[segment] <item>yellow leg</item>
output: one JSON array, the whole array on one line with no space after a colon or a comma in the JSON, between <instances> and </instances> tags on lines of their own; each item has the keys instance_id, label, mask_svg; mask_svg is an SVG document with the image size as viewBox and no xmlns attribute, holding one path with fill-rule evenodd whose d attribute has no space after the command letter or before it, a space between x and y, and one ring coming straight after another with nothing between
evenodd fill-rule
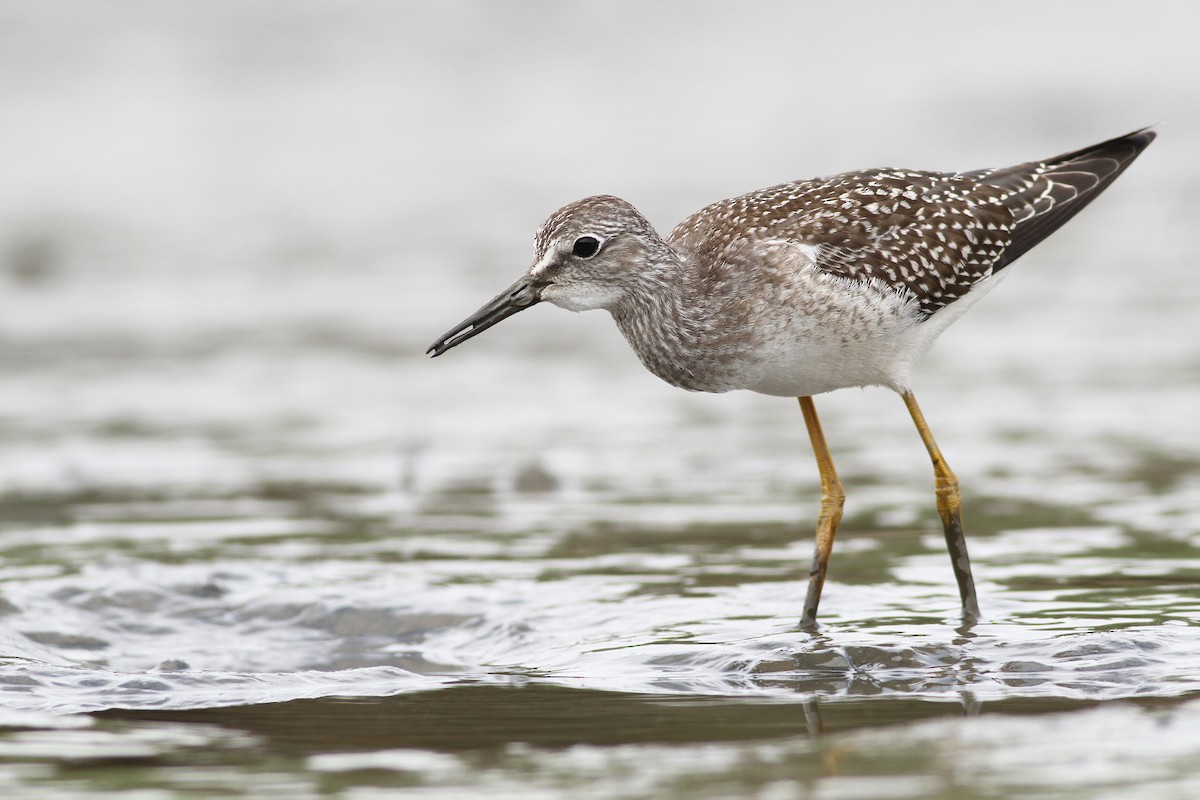
<instances>
[{"instance_id":1,"label":"yellow leg","mask_svg":"<svg viewBox=\"0 0 1200 800\"><path fill-rule=\"evenodd\" d=\"M820 425L812 399L806 396L798 398L816 459L821 483L821 494L820 509L816 530L815 552L810 571L809 583L801 620L801 628L812 628L816 626L816 616L835 535L841 518L845 494L839 480Z\"/></svg>"},{"instance_id":2,"label":"yellow leg","mask_svg":"<svg viewBox=\"0 0 1200 800\"><path fill-rule=\"evenodd\" d=\"M980 614L961 518L961 503L957 478L946 462L932 435L912 392L904 392L902 397L933 462L938 513L941 519L955 577L959 588L964 616L972 620L979 618Z\"/></svg>"}]
</instances>

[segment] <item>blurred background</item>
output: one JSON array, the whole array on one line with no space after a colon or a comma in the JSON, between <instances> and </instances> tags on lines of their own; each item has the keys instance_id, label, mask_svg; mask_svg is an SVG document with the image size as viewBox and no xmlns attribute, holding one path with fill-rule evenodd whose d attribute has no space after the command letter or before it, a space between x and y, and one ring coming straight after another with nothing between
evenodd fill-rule
<instances>
[{"instance_id":1,"label":"blurred background","mask_svg":"<svg viewBox=\"0 0 1200 800\"><path fill-rule=\"evenodd\" d=\"M422 357L423 346L510 282L531 260L533 231L555 207L590 193L615 193L636 203L663 231L708 201L787 180L875 165L965 169L1044 157L1160 121L1162 136L1119 188L1023 264L1018 276L962 322L930 360L950 376L918 383L930 394L1011 370L1037 372L1036 384L1093 368L1120 385L1144 381L1148 362L1195 382L1195 339L1177 335L1197 296L1185 243L1196 208L1197 57L1190 44L1192 13L1187 3L1162 3L1134 14L1122 3L1008 3L1002 16L931 1L913 9L892 4L690 3L301 3L3 3L0 7L0 359L0 420L7 442L0 487L53 489L63 482L224 484L270 468L227 453L225 444L253 439L269 452L311 435L375 450L376 462L345 467L381 486L397 481L394 447L427 450L410 479L438 481L441 459L480 459L499 438L505 459L546 452L570 429L591 447L654 415L755 415L786 404L760 398L690 398L644 376L604 314L574 317L540 308L435 363ZM1166 419L1143 408L1112 422L1130 432ZM894 399L869 391L867 405L895 406Z\"/></svg>"},{"instance_id":2,"label":"blurred background","mask_svg":"<svg viewBox=\"0 0 1200 800\"><path fill-rule=\"evenodd\" d=\"M3 705L30 711L254 704L344 693L372 696L520 673L593 690L787 696L1081 700L1194 693L1200 535L1200 292L1191 238L1200 214L1200 57L1195 3L1079 3L491 2L0 0L0 629ZM817 480L796 403L748 394L689 395L645 373L606 315L537 307L434 361L423 349L528 268L535 229L557 207L588 194L614 193L636 204L664 232L703 204L780 182L872 166L965 170L1048 157L1156 123L1161 136L1100 200L1018 264L1002 286L951 328L915 373L917 395L960 481L988 625L963 639L948 621L957 601L937 528L927 459L898 398L885 390L843 391L817 400L848 493L846 521L824 600L829 636L813 642L793 632L816 507ZM985 737L962 747L995 788L1013 776ZM952 783L962 752L936 751L919 764ZM1071 729L1085 757L1105 727L1084 716ZM459 769L434 760L403 768L433 784ZM697 763L690 756L645 779L663 788ZM1186 782L1196 771L1168 758L1162 773ZM57 758L75 734L65 729L41 751ZM1156 730L1133 710L1115 728ZM995 733L1004 742L1031 741L1024 726ZM104 730L148 746L139 727ZM1153 758L1111 782L1143 780ZM912 754L892 753L896 773L911 769ZM820 763L820 747L786 756Z\"/></svg>"}]
</instances>

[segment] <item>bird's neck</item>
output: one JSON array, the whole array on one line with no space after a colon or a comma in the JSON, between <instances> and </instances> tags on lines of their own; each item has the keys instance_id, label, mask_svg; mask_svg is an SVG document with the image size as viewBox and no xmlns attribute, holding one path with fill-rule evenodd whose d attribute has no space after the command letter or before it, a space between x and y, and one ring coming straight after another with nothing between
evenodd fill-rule
<instances>
[{"instance_id":1,"label":"bird's neck","mask_svg":"<svg viewBox=\"0 0 1200 800\"><path fill-rule=\"evenodd\" d=\"M720 365L713 362L714 325L720 322L704 313L706 304L703 288L697 282L694 267L689 258L663 243L665 249L645 268L638 271L637 284L611 312L619 328L645 367L655 375L674 386L695 391L726 391L736 387L725 383Z\"/></svg>"}]
</instances>

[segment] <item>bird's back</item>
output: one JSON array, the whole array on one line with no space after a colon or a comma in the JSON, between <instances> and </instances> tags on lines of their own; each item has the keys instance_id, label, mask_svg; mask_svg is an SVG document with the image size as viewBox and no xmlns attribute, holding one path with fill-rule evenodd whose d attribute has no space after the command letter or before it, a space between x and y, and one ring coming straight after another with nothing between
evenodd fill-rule
<instances>
[{"instance_id":1,"label":"bird's back","mask_svg":"<svg viewBox=\"0 0 1200 800\"><path fill-rule=\"evenodd\" d=\"M667 241L702 264L718 265L729 253L756 242L804 246L816 269L851 280L884 284L913 297L926 317L964 296L983 279L1011 263L1079 212L1118 176L1154 138L1154 131L1144 130L1050 159L1003 168L951 173L888 169L865 170L779 185L711 204L677 225Z\"/></svg>"}]
</instances>

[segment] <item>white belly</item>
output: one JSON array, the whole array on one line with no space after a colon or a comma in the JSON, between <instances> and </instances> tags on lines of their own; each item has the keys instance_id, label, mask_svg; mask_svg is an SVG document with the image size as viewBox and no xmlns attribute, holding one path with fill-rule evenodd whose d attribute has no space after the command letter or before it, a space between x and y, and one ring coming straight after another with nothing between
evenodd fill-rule
<instances>
[{"instance_id":1,"label":"white belly","mask_svg":"<svg viewBox=\"0 0 1200 800\"><path fill-rule=\"evenodd\" d=\"M879 385L901 392L910 388L911 368L945 329L1008 273L1003 272L979 282L968 294L928 318L917 317L911 305L890 302L887 298L865 296L863 304L841 304L836 309L806 315L802 318L778 322L764 331L746 368L743 388L763 394L794 397L814 395L843 388Z\"/></svg>"},{"instance_id":2,"label":"white belly","mask_svg":"<svg viewBox=\"0 0 1200 800\"><path fill-rule=\"evenodd\" d=\"M768 395L794 397L814 395L849 387L883 385L899 390L905 388L912 361L921 354L896 345L898 340L836 341L810 341L783 342L762 350L756 369L747 373L746 389Z\"/></svg>"}]
</instances>

